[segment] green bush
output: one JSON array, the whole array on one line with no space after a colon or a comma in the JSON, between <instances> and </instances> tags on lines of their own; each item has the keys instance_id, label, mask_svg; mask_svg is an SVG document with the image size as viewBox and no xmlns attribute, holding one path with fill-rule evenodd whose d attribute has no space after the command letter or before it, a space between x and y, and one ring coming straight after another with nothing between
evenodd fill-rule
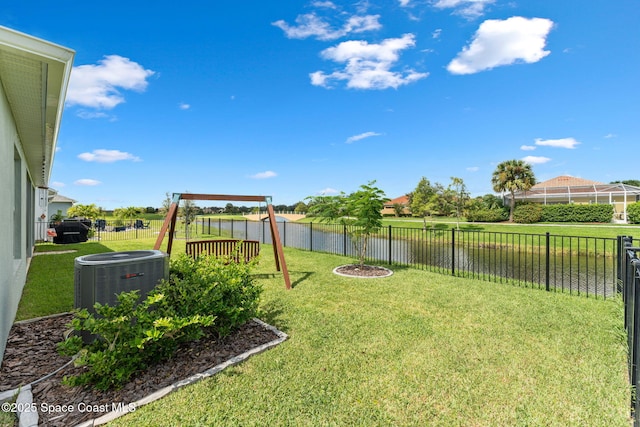
<instances>
[{"instance_id":1,"label":"green bush","mask_svg":"<svg viewBox=\"0 0 640 427\"><path fill-rule=\"evenodd\" d=\"M196 340L207 334L213 334L219 337L224 336L256 315L262 289L255 283L249 273L252 263L225 263L225 260L207 256L194 260L184 254L171 261L169 279L161 281L155 289L140 303L138 291L124 292L118 295L118 303L114 306L95 304L96 315L84 309L77 312L71 323L72 330L94 335L97 339L86 345L78 335L71 336L59 345L59 351L67 356L77 355L75 362L77 366L87 366L81 375L65 378L65 383L72 385L91 384L102 390L120 387L128 382L135 374L162 360L169 358L176 350L180 342Z\"/></svg>"},{"instance_id":2,"label":"green bush","mask_svg":"<svg viewBox=\"0 0 640 427\"><path fill-rule=\"evenodd\" d=\"M634 202L636 203L629 204L627 207L627 220L629 223L636 224L640 224L640 202Z\"/></svg>"},{"instance_id":3,"label":"green bush","mask_svg":"<svg viewBox=\"0 0 640 427\"><path fill-rule=\"evenodd\" d=\"M467 214L467 220L470 222L499 222L507 220L509 215L508 211L502 208L479 208L481 209L470 210Z\"/></svg>"},{"instance_id":4,"label":"green bush","mask_svg":"<svg viewBox=\"0 0 640 427\"><path fill-rule=\"evenodd\" d=\"M607 204L558 204L556 205L545 205L543 209L542 221L549 222L586 222L607 223L612 221L614 211L613 205Z\"/></svg>"},{"instance_id":5,"label":"green bush","mask_svg":"<svg viewBox=\"0 0 640 427\"><path fill-rule=\"evenodd\" d=\"M171 261L171 273L169 279L160 283L157 288L158 292L163 293L169 304L175 307L177 315L205 315L214 314L216 318L212 326L213 330L220 336L226 335L234 328L256 316L260 295L262 291L261 287L255 283L249 272L254 263L228 263L228 259L207 256L194 259L184 253Z\"/></svg>"},{"instance_id":6,"label":"green bush","mask_svg":"<svg viewBox=\"0 0 640 427\"><path fill-rule=\"evenodd\" d=\"M515 208L513 214L513 221L517 223L528 224L540 222L543 214L543 205L532 203L519 203Z\"/></svg>"},{"instance_id":7,"label":"green bush","mask_svg":"<svg viewBox=\"0 0 640 427\"><path fill-rule=\"evenodd\" d=\"M78 311L71 323L72 329L95 335L98 338L89 344L84 344L80 336L74 335L59 344L59 350L62 354L70 356L77 355L75 362L76 366L86 366L87 370L77 376L65 377L64 382L69 385L80 385L93 384L97 389L104 390L118 388L127 383L136 372L171 356L180 341L198 339L204 335L203 327L211 325L214 319L213 315L205 316L196 315L186 316L176 316L161 292L150 294L140 303L138 290L120 293L117 297L119 302L114 306L95 304L96 314L90 313L85 309Z\"/></svg>"}]
</instances>

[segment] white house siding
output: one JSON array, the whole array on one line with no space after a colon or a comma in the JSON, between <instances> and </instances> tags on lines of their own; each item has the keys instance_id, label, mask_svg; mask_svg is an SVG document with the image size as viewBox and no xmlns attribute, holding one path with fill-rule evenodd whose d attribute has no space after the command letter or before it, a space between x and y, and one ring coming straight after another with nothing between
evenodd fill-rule
<instances>
[{"instance_id":1,"label":"white house siding","mask_svg":"<svg viewBox=\"0 0 640 427\"><path fill-rule=\"evenodd\" d=\"M27 201L29 194L26 183L27 172L14 121L5 96L3 87L0 83L0 183L0 201L0 267L0 322L0 355L4 354L6 339L13 321L26 279L27 263L26 233L27 229L27 210ZM16 207L16 199L21 199Z\"/></svg>"},{"instance_id":2,"label":"white house siding","mask_svg":"<svg viewBox=\"0 0 640 427\"><path fill-rule=\"evenodd\" d=\"M35 190L34 220L36 226L34 232L36 241L43 241L47 240L47 226L49 217L48 212L48 189L46 188L40 187Z\"/></svg>"},{"instance_id":3,"label":"white house siding","mask_svg":"<svg viewBox=\"0 0 640 427\"><path fill-rule=\"evenodd\" d=\"M65 98L74 55L73 51L40 39L0 26L0 364L4 355L7 339L25 284L29 262L35 241L36 187L47 187Z\"/></svg>"}]
</instances>

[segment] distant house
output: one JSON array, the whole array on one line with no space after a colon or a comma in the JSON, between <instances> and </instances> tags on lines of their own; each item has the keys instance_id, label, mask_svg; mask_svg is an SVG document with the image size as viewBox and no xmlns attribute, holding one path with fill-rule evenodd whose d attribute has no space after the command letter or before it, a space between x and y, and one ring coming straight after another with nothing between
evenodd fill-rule
<instances>
[{"instance_id":1,"label":"distant house","mask_svg":"<svg viewBox=\"0 0 640 427\"><path fill-rule=\"evenodd\" d=\"M393 199L385 203L382 212L383 216L396 216L395 206L398 205L402 206L401 215L410 215L411 213L409 206L409 196L405 195Z\"/></svg>"},{"instance_id":2,"label":"distant house","mask_svg":"<svg viewBox=\"0 0 640 427\"><path fill-rule=\"evenodd\" d=\"M36 192L35 221L35 237L36 241L43 241L48 240L47 232L48 224L58 212L64 217L68 217L67 210L77 201L61 195L54 189L43 187L37 187Z\"/></svg>"},{"instance_id":3,"label":"distant house","mask_svg":"<svg viewBox=\"0 0 640 427\"><path fill-rule=\"evenodd\" d=\"M48 202L48 220L59 211L60 211L63 216L68 217L67 212L70 207L72 207L76 200L61 195L56 191L52 189L49 189Z\"/></svg>"},{"instance_id":4,"label":"distant house","mask_svg":"<svg viewBox=\"0 0 640 427\"><path fill-rule=\"evenodd\" d=\"M36 238L34 218L42 200L43 190L48 186L74 54L72 50L12 30L5 27L0 27L0 183L0 237L0 332L0 364L4 355L7 337L15 316L26 278L27 268Z\"/></svg>"},{"instance_id":5,"label":"distant house","mask_svg":"<svg viewBox=\"0 0 640 427\"><path fill-rule=\"evenodd\" d=\"M515 193L516 201L530 201L543 204L565 204L569 203L584 204L598 203L603 204L610 204L614 206L614 220L626 222L627 218L627 205L635 202L640 201L640 187L623 184L608 184L570 176L560 176L537 184L527 191ZM510 194L505 194L505 201L510 204Z\"/></svg>"}]
</instances>

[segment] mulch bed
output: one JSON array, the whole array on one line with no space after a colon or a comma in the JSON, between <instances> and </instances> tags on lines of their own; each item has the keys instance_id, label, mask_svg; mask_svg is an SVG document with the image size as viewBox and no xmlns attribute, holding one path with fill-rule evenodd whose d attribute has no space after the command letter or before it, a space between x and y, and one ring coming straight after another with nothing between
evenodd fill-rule
<instances>
[{"instance_id":1,"label":"mulch bed","mask_svg":"<svg viewBox=\"0 0 640 427\"><path fill-rule=\"evenodd\" d=\"M337 267L334 271L337 273L342 275L358 277L384 277L389 276L392 272L388 269L383 267L367 265L360 266L359 264L350 264Z\"/></svg>"},{"instance_id":2,"label":"mulch bed","mask_svg":"<svg viewBox=\"0 0 640 427\"><path fill-rule=\"evenodd\" d=\"M72 364L56 374L32 386L34 402L39 411L39 425L44 426L73 426L110 412L113 404L127 405L176 382L202 372L260 345L270 342L278 338L277 334L255 322L250 321L228 336L220 340L204 338L196 342L183 345L173 358L141 373L119 390L103 392L86 387L68 387L61 383L62 376L77 374L82 370ZM72 317L71 313L26 323L14 324L10 332L0 372L0 391L10 390L40 379L66 364L71 358L59 355L56 349L57 343L64 340L64 333ZM55 411L55 405L73 405L74 412ZM54 409L43 413L41 407ZM95 407L95 411L86 409Z\"/></svg>"}]
</instances>

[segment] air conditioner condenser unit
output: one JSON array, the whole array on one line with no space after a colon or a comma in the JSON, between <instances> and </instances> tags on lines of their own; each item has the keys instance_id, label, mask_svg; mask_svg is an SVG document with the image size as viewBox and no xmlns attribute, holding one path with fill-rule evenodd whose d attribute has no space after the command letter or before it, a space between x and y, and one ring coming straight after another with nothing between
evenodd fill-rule
<instances>
[{"instance_id":1,"label":"air conditioner condenser unit","mask_svg":"<svg viewBox=\"0 0 640 427\"><path fill-rule=\"evenodd\" d=\"M76 308L85 308L92 312L95 303L114 305L118 302L116 295L122 292L136 290L140 291L141 298L145 297L161 280L169 277L169 255L159 250L140 250L136 251L113 252L88 255L75 258L74 279L75 293L74 304Z\"/></svg>"}]
</instances>

